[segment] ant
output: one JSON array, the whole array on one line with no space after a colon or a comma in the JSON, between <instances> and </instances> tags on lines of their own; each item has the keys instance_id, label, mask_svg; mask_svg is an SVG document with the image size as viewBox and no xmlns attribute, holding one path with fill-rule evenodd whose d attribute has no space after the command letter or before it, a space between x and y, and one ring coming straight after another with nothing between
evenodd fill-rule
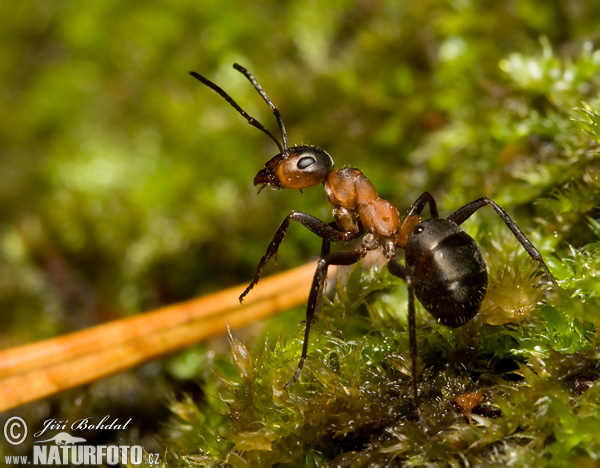
<instances>
[{"instance_id":1,"label":"ant","mask_svg":"<svg viewBox=\"0 0 600 468\"><path fill-rule=\"evenodd\" d=\"M283 144L259 122L248 114L220 87L194 71L189 74L216 92L252 125L270 137L278 147L279 153L267 162L254 179L254 185L260 186L259 192L266 186L276 189L303 189L322 183L329 201L333 206L333 222L327 223L305 212L293 211L283 220L259 263L252 281L240 296L240 303L258 282L265 265L277 252L291 221L297 221L322 239L321 251L308 299L305 330L302 352L295 372L284 388L288 388L298 379L307 356L310 326L321 309L323 292L329 265L351 265L363 258L369 251L380 248L387 259L388 272L406 282L408 290L408 316L409 344L412 368L412 390L414 402L418 409L417 366L417 349L415 319L415 297L438 322L451 328L461 327L477 314L487 289L487 268L479 245L459 226L483 206L490 205L527 252L541 267L554 286L558 288L558 283L546 265L540 253L506 212L491 199L482 197L461 207L445 219L439 217L435 200L430 193L424 192L412 205L404 219L400 218L398 211L390 202L379 197L372 183L359 169L352 167L335 168L332 157L321 148L310 145L288 147L286 130L279 111L250 72L238 64L233 64L234 68L246 77L273 112L278 124ZM352 251L330 252L331 243L352 241L362 236L360 246ZM405 254L404 266L396 260L397 249L403 249ZM430 219L421 220L420 215L429 204Z\"/></svg>"}]
</instances>

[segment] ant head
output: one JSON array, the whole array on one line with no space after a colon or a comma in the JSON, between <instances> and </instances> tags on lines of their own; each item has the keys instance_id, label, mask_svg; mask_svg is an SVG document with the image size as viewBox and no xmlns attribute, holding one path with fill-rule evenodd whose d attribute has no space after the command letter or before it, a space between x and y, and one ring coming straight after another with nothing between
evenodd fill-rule
<instances>
[{"instance_id":1,"label":"ant head","mask_svg":"<svg viewBox=\"0 0 600 468\"><path fill-rule=\"evenodd\" d=\"M308 188L324 181L328 175L333 171L334 162L330 155L319 147L304 145L299 145L288 149L274 157L265 164L265 168L258 172L254 180L254 185L261 185L260 190L267 185L274 189L283 189L287 188L298 189Z\"/></svg>"},{"instance_id":2,"label":"ant head","mask_svg":"<svg viewBox=\"0 0 600 468\"><path fill-rule=\"evenodd\" d=\"M280 152L265 164L265 168L258 172L254 180L254 185L261 185L260 190L267 185L275 189L292 188L301 189L310 187L324 181L327 176L333 169L333 160L327 152L315 146L301 145L288 148L286 131L280 114L277 108L269 98L252 74L242 66L234 63L233 67L245 76L273 111L279 127L283 144L267 129L259 122L248 114L223 90L217 85L196 72L188 72L194 77L223 97L234 109L246 119L249 124L257 128L271 138L276 144Z\"/></svg>"}]
</instances>

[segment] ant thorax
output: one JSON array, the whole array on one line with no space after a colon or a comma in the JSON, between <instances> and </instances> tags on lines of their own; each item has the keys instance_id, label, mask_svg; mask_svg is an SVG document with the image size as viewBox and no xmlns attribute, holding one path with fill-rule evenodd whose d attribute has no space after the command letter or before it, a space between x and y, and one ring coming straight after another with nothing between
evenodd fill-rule
<instances>
[{"instance_id":1,"label":"ant thorax","mask_svg":"<svg viewBox=\"0 0 600 468\"><path fill-rule=\"evenodd\" d=\"M334 206L334 218L341 229L351 232L358 232L361 225L365 232L375 234L382 238L388 238L395 235L399 226L399 216L398 211L390 202L379 197L373 185L365 175L359 169L351 167L345 167L330 173L324 183L329 202Z\"/></svg>"}]
</instances>

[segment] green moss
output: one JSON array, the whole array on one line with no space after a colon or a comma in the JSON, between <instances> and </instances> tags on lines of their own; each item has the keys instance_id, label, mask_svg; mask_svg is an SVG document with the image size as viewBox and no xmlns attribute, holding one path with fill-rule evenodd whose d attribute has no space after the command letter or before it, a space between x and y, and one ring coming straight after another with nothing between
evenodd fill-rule
<instances>
[{"instance_id":1,"label":"green moss","mask_svg":"<svg viewBox=\"0 0 600 468\"><path fill-rule=\"evenodd\" d=\"M339 464L450 464L465 460L471 463L505 463L513 457L524 465L532 462L560 466L579 454L594 458L600 455L594 429L600 422L595 381L600 374L594 335L600 321L574 320L565 313L566 292L553 293L548 305L537 309L520 325L493 326L480 323L455 332L440 327L427 317L420 318L418 334L422 360L419 386L424 427L412 407L406 329L398 322L396 309L406 309L405 301L381 303L380 297L394 295L387 273L361 274L360 265L339 283L334 302L326 305L321 318L313 328L309 355L299 382L286 391L282 388L295 370L303 336L302 330L287 344L280 340L251 358L248 349L232 339L232 353L240 374L236 379L221 382L220 395L227 403L227 411L189 401L176 405L176 413L180 418L183 405L187 413L226 416L221 427L214 427L211 442L207 442L207 425L203 421L194 439L173 438L171 442L193 458L198 452L213 464L226 462L234 466L306 465ZM473 425L451 404L454 397L483 388L486 394L472 416ZM350 286L366 293L358 300L343 293ZM215 454L210 445L219 439L220 454Z\"/></svg>"},{"instance_id":2,"label":"green moss","mask_svg":"<svg viewBox=\"0 0 600 468\"><path fill-rule=\"evenodd\" d=\"M239 374L235 379L222 380L219 391L228 409L186 401L176 404L176 413L205 414L205 418L224 417L222 426L214 427L211 440L204 418L194 438L171 438L177 453L188 453L190 464L199 452L205 464L229 463L233 466L312 465L412 464L507 463L514 459L520 467L534 463L561 467L577 457L597 459L600 455L596 429L600 423L598 388L597 330L600 325L595 302L581 301L579 293L574 299L568 289L552 292L542 307L536 307L520 325L493 326L476 322L454 332L439 326L426 316L419 317L418 338L422 358L420 382L422 421L417 418L411 399L406 327L399 322L397 309L404 310L407 303L390 289L395 281L385 273L363 273L359 264L346 276L338 277L338 293L332 303L327 303L312 333L309 356L299 382L286 391L282 388L294 371L303 338L302 329L288 344L280 340L251 357L248 349L235 339L230 343ZM457 396L485 388L484 397L471 416L472 424L451 403ZM346 293L351 285L354 291L364 291L357 297ZM172 428L182 425L181 419L172 422ZM219 453L211 449L218 439Z\"/></svg>"}]
</instances>

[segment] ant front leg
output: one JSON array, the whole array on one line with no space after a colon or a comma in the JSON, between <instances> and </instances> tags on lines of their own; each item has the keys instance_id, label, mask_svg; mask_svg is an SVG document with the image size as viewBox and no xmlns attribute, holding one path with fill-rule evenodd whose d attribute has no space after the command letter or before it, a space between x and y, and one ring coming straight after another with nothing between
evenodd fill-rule
<instances>
[{"instance_id":1,"label":"ant front leg","mask_svg":"<svg viewBox=\"0 0 600 468\"><path fill-rule=\"evenodd\" d=\"M322 298L328 267L331 265L350 265L356 263L366 254L366 250L362 248L356 251L344 251L331 253L319 259L311 287L308 302L306 316L306 326L301 357L296 370L291 380L283 386L286 389L297 381L303 367L304 362L307 356L310 328L315 319L315 315L319 314L322 306ZM324 239L323 248L329 242L328 240Z\"/></svg>"},{"instance_id":2,"label":"ant front leg","mask_svg":"<svg viewBox=\"0 0 600 468\"><path fill-rule=\"evenodd\" d=\"M448 217L447 219L459 225L471 216L477 210L487 205L491 205L496 212L512 232L517 239L534 261L538 262L555 287L559 287L557 282L545 263L540 253L537 249L526 236L517 225L503 209L493 201L486 197L482 197L460 208Z\"/></svg>"},{"instance_id":3,"label":"ant front leg","mask_svg":"<svg viewBox=\"0 0 600 468\"><path fill-rule=\"evenodd\" d=\"M342 231L334 225L330 225L307 213L297 211L293 211L281 223L268 247L265 255L261 258L254 277L252 281L240 296L239 299L242 303L244 298L258 282L262 274L264 267L271 258L276 255L279 247L283 239L292 220L300 223L312 232L321 237L324 241L322 249L328 249L329 245L325 246L325 241L330 242L346 241L354 239L358 234Z\"/></svg>"},{"instance_id":4,"label":"ant front leg","mask_svg":"<svg viewBox=\"0 0 600 468\"><path fill-rule=\"evenodd\" d=\"M391 274L404 280L407 285L408 295L408 320L409 342L409 347L411 359L412 387L414 405L418 410L419 406L419 399L417 381L417 347L416 334L415 311L414 297L415 297L412 280L406 268L393 259L388 262L387 265L388 270Z\"/></svg>"}]
</instances>

